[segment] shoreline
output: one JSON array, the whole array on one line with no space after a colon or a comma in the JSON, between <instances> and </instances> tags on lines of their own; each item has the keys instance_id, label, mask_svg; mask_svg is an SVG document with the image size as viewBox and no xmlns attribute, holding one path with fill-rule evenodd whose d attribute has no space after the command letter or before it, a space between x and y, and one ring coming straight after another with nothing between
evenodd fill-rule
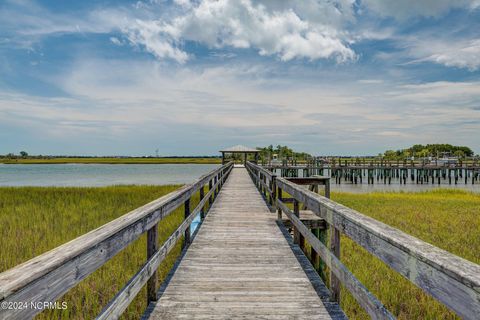
<instances>
[{"instance_id":1,"label":"shoreline","mask_svg":"<svg viewBox=\"0 0 480 320\"><path fill-rule=\"evenodd\" d=\"M63 158L41 159L37 158L27 159L0 159L0 164L73 164L221 164L221 158L206 158L202 157L196 158L192 157L178 158L171 157L157 158L138 158L134 157L130 158Z\"/></svg>"}]
</instances>

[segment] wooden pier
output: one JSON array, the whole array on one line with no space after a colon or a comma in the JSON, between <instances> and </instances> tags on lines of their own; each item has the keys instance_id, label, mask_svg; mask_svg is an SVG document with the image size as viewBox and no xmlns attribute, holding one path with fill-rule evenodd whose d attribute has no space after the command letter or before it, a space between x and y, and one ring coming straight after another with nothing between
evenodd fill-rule
<instances>
[{"instance_id":1,"label":"wooden pier","mask_svg":"<svg viewBox=\"0 0 480 320\"><path fill-rule=\"evenodd\" d=\"M398 183L402 185L411 184L423 185L426 184L437 185L480 184L480 166L476 165L452 166L445 166L414 164L409 165L383 163L367 165L362 164L330 165L267 165L263 167L274 173L282 177L297 177L301 178L315 176L320 176L332 178L332 181L337 184L347 183L356 184L387 184Z\"/></svg>"},{"instance_id":2,"label":"wooden pier","mask_svg":"<svg viewBox=\"0 0 480 320\"><path fill-rule=\"evenodd\" d=\"M245 168L235 168L205 220L197 235L185 254L173 276L147 319L223 319L232 317L246 319L290 319L294 317L301 319L333 319L345 318L336 304L328 304L329 310L325 307L276 222L276 215L271 214L251 180Z\"/></svg>"},{"instance_id":3,"label":"wooden pier","mask_svg":"<svg viewBox=\"0 0 480 320\"><path fill-rule=\"evenodd\" d=\"M285 179L254 163L247 162L246 167L234 168L233 163L225 164L185 186L61 246L0 274L0 304L7 306L20 302L54 302L85 278L142 235L147 234L147 261L100 313L96 319L118 319L143 287L147 287L147 300L149 304L143 319L344 319L345 315L339 306L341 285L349 292L372 319L395 319L394 315L366 288L342 262L340 254L341 234L345 235L425 292L465 319L477 319L480 312L480 266L431 245L324 197L316 193L319 184L328 185L325 179ZM159 285L156 272L165 257L179 240L184 244L184 248L167 280ZM183 208L184 220L163 244L158 242L158 224L178 208ZM42 309L28 308L0 308L0 319L31 319ZM190 227L195 217L202 217L199 229L192 233ZM315 183L310 191L301 185L310 182Z\"/></svg>"}]
</instances>

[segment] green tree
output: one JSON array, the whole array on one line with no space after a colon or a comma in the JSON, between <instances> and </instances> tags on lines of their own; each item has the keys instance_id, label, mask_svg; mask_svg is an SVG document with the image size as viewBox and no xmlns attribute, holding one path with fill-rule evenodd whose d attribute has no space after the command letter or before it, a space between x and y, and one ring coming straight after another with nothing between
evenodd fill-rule
<instances>
[{"instance_id":1,"label":"green tree","mask_svg":"<svg viewBox=\"0 0 480 320\"><path fill-rule=\"evenodd\" d=\"M464 151L460 150L456 150L454 153L454 157L455 156L459 158L464 158L465 156L465 155Z\"/></svg>"}]
</instances>

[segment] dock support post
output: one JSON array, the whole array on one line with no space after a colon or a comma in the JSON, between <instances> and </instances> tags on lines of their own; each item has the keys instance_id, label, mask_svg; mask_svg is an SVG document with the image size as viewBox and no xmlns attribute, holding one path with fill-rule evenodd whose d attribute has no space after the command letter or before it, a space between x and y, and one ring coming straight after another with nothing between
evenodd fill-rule
<instances>
[{"instance_id":1,"label":"dock support post","mask_svg":"<svg viewBox=\"0 0 480 320\"><path fill-rule=\"evenodd\" d=\"M147 260L151 258L158 250L158 224L155 224L152 228L147 231ZM148 280L147 285L147 305L153 301L157 301L157 284L158 280L157 276L157 272L155 271Z\"/></svg>"}]
</instances>

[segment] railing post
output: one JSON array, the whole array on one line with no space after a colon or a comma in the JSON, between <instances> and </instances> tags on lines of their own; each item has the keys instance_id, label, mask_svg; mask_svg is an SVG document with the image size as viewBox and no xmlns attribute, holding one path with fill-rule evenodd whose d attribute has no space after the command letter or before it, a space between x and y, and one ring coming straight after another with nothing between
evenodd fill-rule
<instances>
[{"instance_id":1,"label":"railing post","mask_svg":"<svg viewBox=\"0 0 480 320\"><path fill-rule=\"evenodd\" d=\"M293 227L294 239L294 243L300 245L301 240L300 237L301 237L300 233L296 227ZM299 207L299 203L297 199L294 199L293 206L294 204L294 212L295 216L300 217Z\"/></svg>"},{"instance_id":2,"label":"railing post","mask_svg":"<svg viewBox=\"0 0 480 320\"><path fill-rule=\"evenodd\" d=\"M209 197L208 204L209 202L209 209L212 205L213 199L213 195L212 193ZM211 190L213 185L212 180L213 179L212 177L209 181L208 187L208 191L210 191Z\"/></svg>"},{"instance_id":3,"label":"railing post","mask_svg":"<svg viewBox=\"0 0 480 320\"><path fill-rule=\"evenodd\" d=\"M213 199L215 199L217 195L218 186L217 183L218 179L217 175L215 175L214 182L214 189L215 187L213 194Z\"/></svg>"},{"instance_id":4,"label":"railing post","mask_svg":"<svg viewBox=\"0 0 480 320\"><path fill-rule=\"evenodd\" d=\"M264 174L262 174L263 178L262 180L263 182L263 191L264 197L266 200L267 196L266 180L266 175Z\"/></svg>"},{"instance_id":5,"label":"railing post","mask_svg":"<svg viewBox=\"0 0 480 320\"><path fill-rule=\"evenodd\" d=\"M158 224L155 224L152 228L147 231L147 262L158 250ZM157 301L157 272L155 271L149 279L147 283L147 305L153 301Z\"/></svg>"},{"instance_id":6,"label":"railing post","mask_svg":"<svg viewBox=\"0 0 480 320\"><path fill-rule=\"evenodd\" d=\"M272 194L271 201L271 205L273 209L274 210L275 210L276 204L276 195L277 191L276 184L276 175L272 175L271 178L271 186Z\"/></svg>"},{"instance_id":7,"label":"railing post","mask_svg":"<svg viewBox=\"0 0 480 320\"><path fill-rule=\"evenodd\" d=\"M282 211L279 205L277 208L277 219L281 221L282 219ZM282 201L282 190L279 186L278 188L277 197L278 201Z\"/></svg>"},{"instance_id":8,"label":"railing post","mask_svg":"<svg viewBox=\"0 0 480 320\"><path fill-rule=\"evenodd\" d=\"M261 189L260 180L260 172L257 168L256 173L256 183L257 189L261 190L260 187Z\"/></svg>"},{"instance_id":9,"label":"railing post","mask_svg":"<svg viewBox=\"0 0 480 320\"><path fill-rule=\"evenodd\" d=\"M202 186L199 191L200 199L200 201L204 199L204 195L205 191L204 186ZM205 216L205 206L204 206L201 208L200 215L201 220L204 220Z\"/></svg>"},{"instance_id":10,"label":"railing post","mask_svg":"<svg viewBox=\"0 0 480 320\"><path fill-rule=\"evenodd\" d=\"M330 199L330 179L326 180L325 181L325 197ZM317 191L318 193L318 190Z\"/></svg>"},{"instance_id":11,"label":"railing post","mask_svg":"<svg viewBox=\"0 0 480 320\"><path fill-rule=\"evenodd\" d=\"M340 233L338 229L337 229L332 225L329 227L331 228L330 243L330 248L333 254L340 260ZM334 274L331 270L330 273L330 283L331 297L333 301L340 303L340 282L338 278Z\"/></svg>"},{"instance_id":12,"label":"railing post","mask_svg":"<svg viewBox=\"0 0 480 320\"><path fill-rule=\"evenodd\" d=\"M184 248L188 246L190 243L190 226L188 226L185 231L184 236L184 241L183 246ZM187 199L184 204L184 218L187 219L190 214L190 199Z\"/></svg>"}]
</instances>

